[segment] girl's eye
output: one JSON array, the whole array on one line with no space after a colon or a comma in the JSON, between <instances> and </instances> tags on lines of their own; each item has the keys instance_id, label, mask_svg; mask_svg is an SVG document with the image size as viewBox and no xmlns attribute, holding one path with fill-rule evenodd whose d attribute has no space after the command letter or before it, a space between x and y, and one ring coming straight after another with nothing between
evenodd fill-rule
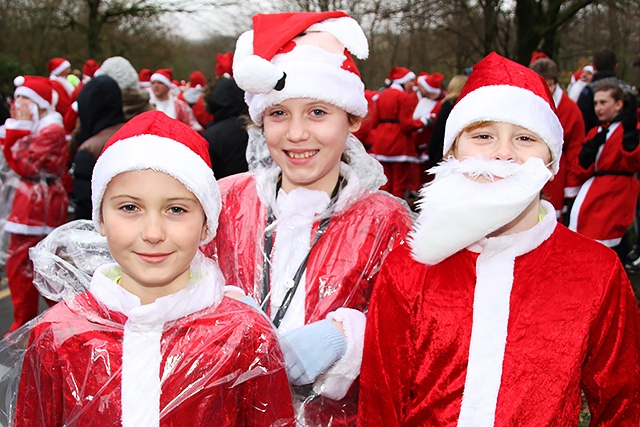
<instances>
[{"instance_id":1,"label":"girl's eye","mask_svg":"<svg viewBox=\"0 0 640 427\"><path fill-rule=\"evenodd\" d=\"M484 140L490 139L492 137L488 134L477 134L472 137L474 138Z\"/></svg>"},{"instance_id":2,"label":"girl's eye","mask_svg":"<svg viewBox=\"0 0 640 427\"><path fill-rule=\"evenodd\" d=\"M311 110L311 115L318 117L323 115L327 113L323 110L319 108L318 108Z\"/></svg>"},{"instance_id":3,"label":"girl's eye","mask_svg":"<svg viewBox=\"0 0 640 427\"><path fill-rule=\"evenodd\" d=\"M133 212L137 209L135 205L131 204L121 205L120 209L126 212Z\"/></svg>"},{"instance_id":4,"label":"girl's eye","mask_svg":"<svg viewBox=\"0 0 640 427\"><path fill-rule=\"evenodd\" d=\"M174 206L169 208L169 212L173 213L174 214L179 214L187 211L183 208L178 206Z\"/></svg>"},{"instance_id":5,"label":"girl's eye","mask_svg":"<svg viewBox=\"0 0 640 427\"><path fill-rule=\"evenodd\" d=\"M517 138L519 141L526 142L535 142L536 140L536 139L528 135L522 135Z\"/></svg>"},{"instance_id":6,"label":"girl's eye","mask_svg":"<svg viewBox=\"0 0 640 427\"><path fill-rule=\"evenodd\" d=\"M277 117L282 116L284 115L284 111L278 109L274 109L274 110L269 111L268 115L271 116Z\"/></svg>"}]
</instances>

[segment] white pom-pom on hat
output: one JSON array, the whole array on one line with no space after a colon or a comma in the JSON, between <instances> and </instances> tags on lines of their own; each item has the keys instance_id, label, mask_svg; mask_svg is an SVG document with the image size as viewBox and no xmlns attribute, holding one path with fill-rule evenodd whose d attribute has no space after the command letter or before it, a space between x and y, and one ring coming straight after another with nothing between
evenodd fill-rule
<instances>
[{"instance_id":1,"label":"white pom-pom on hat","mask_svg":"<svg viewBox=\"0 0 640 427\"><path fill-rule=\"evenodd\" d=\"M25 81L25 77L23 76L18 76L13 79L14 86L18 87L24 85Z\"/></svg>"}]
</instances>

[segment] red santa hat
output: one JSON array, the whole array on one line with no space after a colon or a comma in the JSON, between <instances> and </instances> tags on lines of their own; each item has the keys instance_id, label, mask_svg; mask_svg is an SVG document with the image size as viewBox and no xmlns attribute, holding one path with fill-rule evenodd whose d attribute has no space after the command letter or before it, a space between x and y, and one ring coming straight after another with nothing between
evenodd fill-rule
<instances>
[{"instance_id":1,"label":"red santa hat","mask_svg":"<svg viewBox=\"0 0 640 427\"><path fill-rule=\"evenodd\" d=\"M84 77L85 76L92 78L97 70L99 69L99 65L96 61L92 59L88 59L84 64L82 69L82 73Z\"/></svg>"},{"instance_id":2,"label":"red santa hat","mask_svg":"<svg viewBox=\"0 0 640 427\"><path fill-rule=\"evenodd\" d=\"M158 81L162 83L171 88L172 88L176 85L173 82L173 77L172 70L168 68L158 69L152 74L150 78L150 82Z\"/></svg>"},{"instance_id":3,"label":"red santa hat","mask_svg":"<svg viewBox=\"0 0 640 427\"><path fill-rule=\"evenodd\" d=\"M203 73L198 70L197 70L192 73L191 74L189 78L189 87L199 89L204 88L206 85L206 79Z\"/></svg>"},{"instance_id":4,"label":"red santa hat","mask_svg":"<svg viewBox=\"0 0 640 427\"><path fill-rule=\"evenodd\" d=\"M232 52L228 52L216 55L216 60L215 75L220 77L224 77L228 78L233 77L233 72L232 68L233 64L233 58L234 56Z\"/></svg>"},{"instance_id":5,"label":"red santa hat","mask_svg":"<svg viewBox=\"0 0 640 427\"><path fill-rule=\"evenodd\" d=\"M436 72L432 74L422 73L417 77L417 84L421 87L427 92L433 94L440 94L442 91L442 83L444 79L444 75L440 73Z\"/></svg>"},{"instance_id":6,"label":"red santa hat","mask_svg":"<svg viewBox=\"0 0 640 427\"><path fill-rule=\"evenodd\" d=\"M71 65L69 61L63 58L53 58L47 63L47 68L51 76L57 76L63 71L71 67Z\"/></svg>"},{"instance_id":7,"label":"red santa hat","mask_svg":"<svg viewBox=\"0 0 640 427\"><path fill-rule=\"evenodd\" d=\"M411 80L416 78L415 73L408 69L404 67L394 66L389 73L385 80L385 84L390 85L393 83L404 84Z\"/></svg>"},{"instance_id":8,"label":"red santa hat","mask_svg":"<svg viewBox=\"0 0 640 427\"><path fill-rule=\"evenodd\" d=\"M364 95L364 86L351 54L360 59L368 57L368 42L362 29L356 21L342 11L259 14L253 17L253 30L244 33L238 39L234 56L233 73L238 86L244 90L251 117L256 124L261 125L264 110L287 99L296 98L310 98L330 103L359 117L364 117L367 112L367 102Z\"/></svg>"},{"instance_id":9,"label":"red santa hat","mask_svg":"<svg viewBox=\"0 0 640 427\"><path fill-rule=\"evenodd\" d=\"M539 135L548 146L551 152L553 173L557 173L563 144L563 129L557 115L555 105L545 80L534 71L493 52L475 65L471 74L446 122L443 152L446 154L464 128L476 122L487 121L504 122L521 126Z\"/></svg>"},{"instance_id":10,"label":"red santa hat","mask_svg":"<svg viewBox=\"0 0 640 427\"><path fill-rule=\"evenodd\" d=\"M530 66L536 61L539 59L550 59L550 58L546 53L539 51L533 51L530 61L529 66Z\"/></svg>"},{"instance_id":11,"label":"red santa hat","mask_svg":"<svg viewBox=\"0 0 640 427\"><path fill-rule=\"evenodd\" d=\"M150 86L151 85L151 81L150 81L152 74L153 74L151 70L147 68L144 68L139 71L138 75L138 79L140 86L141 87L145 88Z\"/></svg>"},{"instance_id":12,"label":"red santa hat","mask_svg":"<svg viewBox=\"0 0 640 427\"><path fill-rule=\"evenodd\" d=\"M187 125L169 117L161 111L153 110L137 115L129 121L108 140L95 165L92 178L93 221L98 229L100 223L102 200L108 184L116 176L127 171L150 169L168 174L179 181L197 197L206 215L207 236L203 243L207 243L215 237L221 205L220 192L212 170L208 148L209 144L203 137Z\"/></svg>"},{"instance_id":13,"label":"red santa hat","mask_svg":"<svg viewBox=\"0 0 640 427\"><path fill-rule=\"evenodd\" d=\"M19 76L14 79L14 84L16 88L14 92L14 98L20 95L25 97L36 103L39 108L47 110L52 109L53 101L53 87L50 80L47 78L39 76Z\"/></svg>"}]
</instances>

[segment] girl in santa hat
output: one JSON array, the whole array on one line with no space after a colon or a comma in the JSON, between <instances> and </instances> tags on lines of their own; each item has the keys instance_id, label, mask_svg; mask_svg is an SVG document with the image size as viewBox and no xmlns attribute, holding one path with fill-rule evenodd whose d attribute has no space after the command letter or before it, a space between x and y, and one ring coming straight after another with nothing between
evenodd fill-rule
<instances>
[{"instance_id":1,"label":"girl in santa hat","mask_svg":"<svg viewBox=\"0 0 640 427\"><path fill-rule=\"evenodd\" d=\"M289 384L274 329L264 316L240 301L224 296L225 281L217 264L198 251L199 245L210 241L216 235L221 199L209 160L207 142L191 128L155 110L137 115L109 139L95 165L92 181L93 222L75 221L58 228L31 255L42 274L39 287L52 298L64 300L40 316L30 332L17 389L17 402L5 395L8 404L9 424L18 427L73 426L247 426L266 427L295 425ZM22 336L11 336L0 344L0 357L5 364L12 343L24 348ZM11 390L11 384L2 383L1 391ZM4 370L0 379L8 378Z\"/></svg>"},{"instance_id":2,"label":"girl in santa hat","mask_svg":"<svg viewBox=\"0 0 640 427\"><path fill-rule=\"evenodd\" d=\"M447 121L444 142L445 161L434 169L435 180L421 190L421 213L408 240L388 256L383 266L371 300L362 365L359 426L569 426L577 424L583 391L591 413L591 426L640 426L640 339L638 306L624 269L613 251L558 224L552 204L540 198L541 187L557 172L564 134L545 80L528 68L493 53L477 63Z\"/></svg>"},{"instance_id":3,"label":"girl in santa hat","mask_svg":"<svg viewBox=\"0 0 640 427\"><path fill-rule=\"evenodd\" d=\"M233 74L240 88L245 89L250 116L259 128L251 131L248 152L250 172L229 177L220 181L224 209L221 214L219 233L209 249L218 260L228 283L234 284L249 295L242 299L261 307L278 328L291 382L295 386L299 425L320 426L342 426L355 424L359 374L367 305L380 264L390 251L401 242L410 227L410 214L406 205L378 189L385 181L381 165L366 153L361 143L352 135L367 112L364 86L351 55L362 58L368 55L367 40L360 26L342 11L321 13L290 13L253 16L254 28L239 38L234 56Z\"/></svg>"}]
</instances>

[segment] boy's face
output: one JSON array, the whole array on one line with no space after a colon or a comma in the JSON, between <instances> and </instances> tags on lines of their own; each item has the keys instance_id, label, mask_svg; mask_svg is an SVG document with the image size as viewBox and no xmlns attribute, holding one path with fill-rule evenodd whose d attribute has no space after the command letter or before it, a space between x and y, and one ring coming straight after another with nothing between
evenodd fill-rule
<instances>
[{"instance_id":1,"label":"boy's face","mask_svg":"<svg viewBox=\"0 0 640 427\"><path fill-rule=\"evenodd\" d=\"M347 136L359 128L360 122L350 124L347 113L338 107L328 103L312 99L297 98L287 100L266 110L264 116L264 133L269 151L272 157L282 170L282 187L286 192L297 187L326 191L331 194L339 175L340 158L345 148Z\"/></svg>"},{"instance_id":2,"label":"boy's face","mask_svg":"<svg viewBox=\"0 0 640 427\"><path fill-rule=\"evenodd\" d=\"M158 298L175 292L188 284L190 272L190 264L202 239L206 237L205 214L197 198L180 182L167 174L147 169L143 171L130 171L117 175L109 182L102 201L100 228L101 235L106 236L110 252L122 269L120 285L135 295L152 293Z\"/></svg>"},{"instance_id":3,"label":"boy's face","mask_svg":"<svg viewBox=\"0 0 640 427\"><path fill-rule=\"evenodd\" d=\"M620 112L624 105L623 101L621 100L616 101L609 90L596 91L594 95L594 110L597 117L601 122L612 121Z\"/></svg>"},{"instance_id":4,"label":"boy's face","mask_svg":"<svg viewBox=\"0 0 640 427\"><path fill-rule=\"evenodd\" d=\"M461 133L456 143L453 155L460 160L471 157L478 157L495 160L507 160L522 164L532 157L540 158L548 165L551 160L551 154L548 146L537 134L517 125L501 122L491 122L478 126L468 128Z\"/></svg>"}]
</instances>

